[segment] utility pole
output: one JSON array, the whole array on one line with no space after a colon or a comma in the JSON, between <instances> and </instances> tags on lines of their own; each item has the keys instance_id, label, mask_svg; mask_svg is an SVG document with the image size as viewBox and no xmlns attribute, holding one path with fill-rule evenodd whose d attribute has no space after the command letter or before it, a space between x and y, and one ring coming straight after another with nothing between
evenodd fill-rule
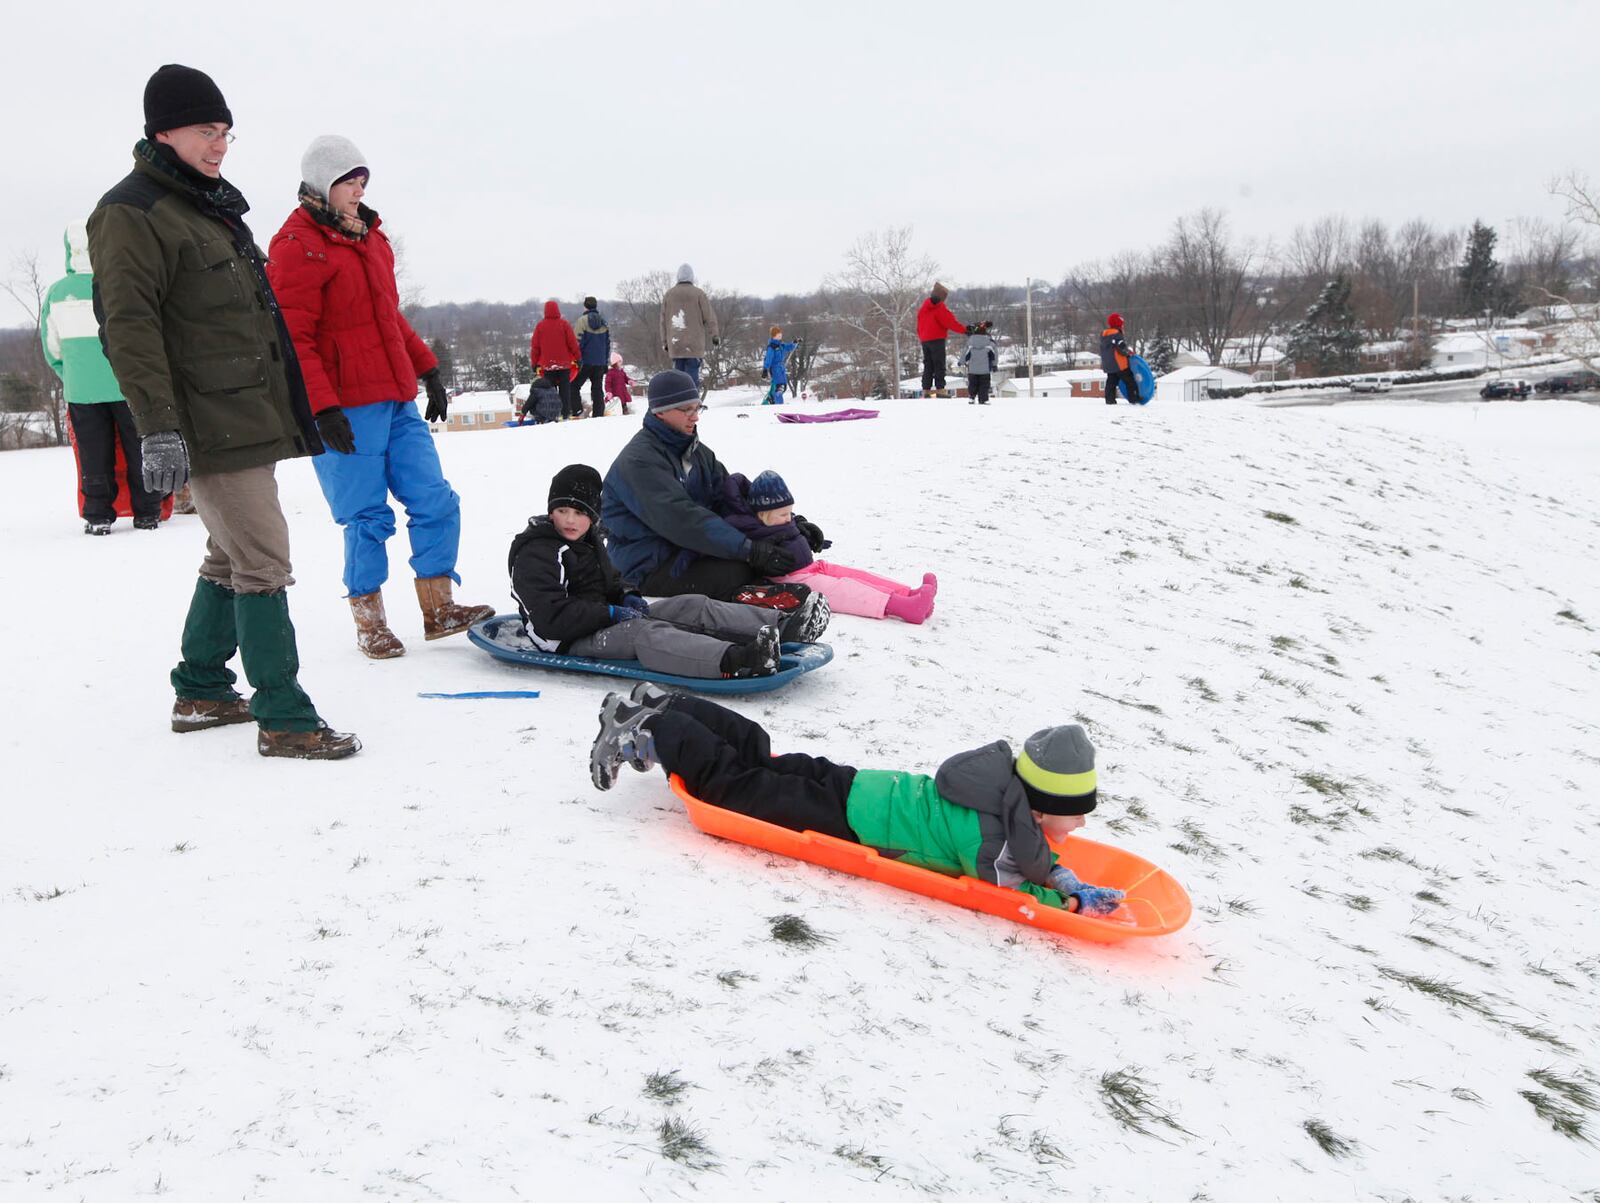
<instances>
[{"instance_id":1,"label":"utility pole","mask_svg":"<svg viewBox=\"0 0 1600 1203\"><path fill-rule=\"evenodd\" d=\"M1025 287L1025 304L1026 308L1025 329L1025 335L1027 343L1027 356L1029 387L1029 395L1031 399L1034 395L1034 353L1031 302L1031 276L1026 278Z\"/></svg>"},{"instance_id":2,"label":"utility pole","mask_svg":"<svg viewBox=\"0 0 1600 1203\"><path fill-rule=\"evenodd\" d=\"M1419 317L1419 281L1414 279L1413 284L1413 355L1418 357L1417 362L1419 367L1425 366L1420 359L1421 347ZM1428 360L1431 364L1431 354Z\"/></svg>"}]
</instances>

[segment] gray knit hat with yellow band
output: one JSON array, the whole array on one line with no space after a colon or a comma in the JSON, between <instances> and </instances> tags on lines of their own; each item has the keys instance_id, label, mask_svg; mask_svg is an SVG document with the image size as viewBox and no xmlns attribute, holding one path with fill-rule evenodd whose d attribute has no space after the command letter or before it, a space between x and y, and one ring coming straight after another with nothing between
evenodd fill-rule
<instances>
[{"instance_id":1,"label":"gray knit hat with yellow band","mask_svg":"<svg viewBox=\"0 0 1600 1203\"><path fill-rule=\"evenodd\" d=\"M1074 724L1040 730L1029 736L1017 761L1016 771L1024 786L1031 808L1043 814L1060 815L1082 815L1091 812L1097 804L1097 786L1093 746L1082 726Z\"/></svg>"}]
</instances>

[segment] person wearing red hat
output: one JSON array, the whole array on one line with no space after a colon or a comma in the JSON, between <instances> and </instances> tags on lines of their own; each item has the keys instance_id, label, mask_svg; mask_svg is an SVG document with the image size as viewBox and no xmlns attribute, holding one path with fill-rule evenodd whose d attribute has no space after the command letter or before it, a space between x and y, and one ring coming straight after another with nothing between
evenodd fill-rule
<instances>
[{"instance_id":1,"label":"person wearing red hat","mask_svg":"<svg viewBox=\"0 0 1600 1203\"><path fill-rule=\"evenodd\" d=\"M1105 387L1105 404L1117 404L1119 382L1126 385L1130 404L1139 404L1141 396L1137 380L1131 369L1131 357L1133 353L1124 337L1124 318L1118 313L1110 313L1107 318L1107 326L1100 334L1100 353L1103 369L1107 375Z\"/></svg>"}]
</instances>

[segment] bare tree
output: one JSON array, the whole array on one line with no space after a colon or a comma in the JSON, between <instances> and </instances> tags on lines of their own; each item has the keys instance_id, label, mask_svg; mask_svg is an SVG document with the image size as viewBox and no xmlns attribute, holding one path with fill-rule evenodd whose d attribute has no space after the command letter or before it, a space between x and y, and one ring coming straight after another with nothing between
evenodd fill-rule
<instances>
[{"instance_id":1,"label":"bare tree","mask_svg":"<svg viewBox=\"0 0 1600 1203\"><path fill-rule=\"evenodd\" d=\"M1206 350L1214 364L1220 364L1228 341L1240 331L1254 303L1249 281L1256 250L1249 244L1235 244L1230 235L1225 214L1219 210L1204 208L1178 219L1162 253L1162 262L1171 287L1177 315L1199 346Z\"/></svg>"},{"instance_id":2,"label":"bare tree","mask_svg":"<svg viewBox=\"0 0 1600 1203\"><path fill-rule=\"evenodd\" d=\"M1566 334L1559 341L1560 351L1579 360L1588 369L1595 370L1600 361L1600 314L1593 305L1579 306L1570 295L1557 295L1554 291L1543 290L1548 305L1556 308L1566 320ZM1551 194L1565 202L1565 218L1582 233L1577 237L1591 239L1600 233L1600 190L1593 186L1587 176L1578 172L1571 172L1550 182L1549 189Z\"/></svg>"},{"instance_id":3,"label":"bare tree","mask_svg":"<svg viewBox=\"0 0 1600 1203\"><path fill-rule=\"evenodd\" d=\"M702 393L755 379L767 336L767 326L760 301L737 292L707 287L706 292L718 320L719 345L708 345L701 369Z\"/></svg>"},{"instance_id":4,"label":"bare tree","mask_svg":"<svg viewBox=\"0 0 1600 1203\"><path fill-rule=\"evenodd\" d=\"M38 411L46 417L55 446L67 443L67 407L61 383L44 360L40 337L45 297L50 286L42 274L37 251L14 256L9 274L0 287L27 312L35 335L14 371L32 387L29 395L38 397Z\"/></svg>"},{"instance_id":5,"label":"bare tree","mask_svg":"<svg viewBox=\"0 0 1600 1203\"><path fill-rule=\"evenodd\" d=\"M618 282L617 295L620 308L614 314L618 328L619 340L628 348L624 353L630 362L652 371L669 367L670 363L660 343L660 315L662 298L675 280L672 272L665 270L655 270Z\"/></svg>"},{"instance_id":6,"label":"bare tree","mask_svg":"<svg viewBox=\"0 0 1600 1203\"><path fill-rule=\"evenodd\" d=\"M862 349L884 366L891 395L897 392L907 364L906 352L915 345L914 320L917 309L939 270L934 258L915 252L912 246L912 226L886 228L863 235L847 251L843 268L823 282L830 301L830 318L855 335Z\"/></svg>"}]
</instances>

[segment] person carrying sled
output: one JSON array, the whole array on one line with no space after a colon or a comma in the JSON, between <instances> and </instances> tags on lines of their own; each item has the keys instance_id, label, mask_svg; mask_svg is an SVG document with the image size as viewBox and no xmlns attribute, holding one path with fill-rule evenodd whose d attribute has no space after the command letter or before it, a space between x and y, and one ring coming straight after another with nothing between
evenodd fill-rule
<instances>
[{"instance_id":1,"label":"person carrying sled","mask_svg":"<svg viewBox=\"0 0 1600 1203\"><path fill-rule=\"evenodd\" d=\"M637 660L649 671L696 678L742 678L770 676L778 671L782 642L814 642L828 626L829 610L821 595L811 595L802 606L780 619L769 609L718 601L690 593L649 602L614 569L601 536L599 517L602 483L599 473L589 465L577 464L561 469L551 482L546 515L533 517L511 545L508 562L514 595L529 639L542 650L606 660Z\"/></svg>"},{"instance_id":2,"label":"person carrying sled","mask_svg":"<svg viewBox=\"0 0 1600 1203\"><path fill-rule=\"evenodd\" d=\"M1047 906L1094 915L1113 914L1124 892L1083 883L1058 858L1049 844L1067 839L1096 807L1094 748L1080 725L1055 726L1033 733L1018 755L1004 739L949 757L932 777L903 771L858 769L799 752L773 756L770 736L759 724L711 702L642 683L628 698L612 692L601 705L599 730L591 750L591 778L597 789L611 789L624 763L641 772L657 766L682 778L690 793L702 801L792 830L815 832L872 847L882 855L949 876L967 876L1025 893Z\"/></svg>"},{"instance_id":3,"label":"person carrying sled","mask_svg":"<svg viewBox=\"0 0 1600 1203\"><path fill-rule=\"evenodd\" d=\"M750 539L716 512L727 472L713 452L698 439L698 424L703 407L695 380L683 371L669 370L654 374L647 387L648 411L639 430L622 449L604 478L602 513L609 548L623 577L638 582L649 596L700 594L719 600L736 600L752 584L793 570L795 557L779 545ZM802 598L798 587L773 602L788 609Z\"/></svg>"},{"instance_id":4,"label":"person carrying sled","mask_svg":"<svg viewBox=\"0 0 1600 1203\"><path fill-rule=\"evenodd\" d=\"M755 542L773 542L793 555L797 567L773 582L785 586L799 585L826 598L831 611L877 619L893 616L911 624L923 624L932 613L939 583L933 574L924 574L920 587L911 587L863 570L813 558L815 554L833 545L816 525L794 512L794 498L782 476L768 469L750 480L735 472L724 483L721 511L728 522Z\"/></svg>"},{"instance_id":5,"label":"person carrying sled","mask_svg":"<svg viewBox=\"0 0 1600 1203\"><path fill-rule=\"evenodd\" d=\"M582 418L582 409L576 385L572 382L574 370L580 358L580 348L572 326L561 315L559 303L552 299L544 304L542 320L536 325L530 341L530 363L534 372L541 372L557 386L562 394L562 418Z\"/></svg>"},{"instance_id":6,"label":"person carrying sled","mask_svg":"<svg viewBox=\"0 0 1600 1203\"><path fill-rule=\"evenodd\" d=\"M327 451L312 462L332 516L343 532L343 581L360 652L372 660L400 657L407 649L388 625L381 591L389 573L387 542L396 530L391 494L405 509L415 592L427 641L465 633L473 623L493 616L493 606L458 604L453 597L461 530L460 499L444 476L437 445L428 423L447 418L448 399L436 358L401 312L393 249L378 214L363 203L370 174L366 156L346 137L327 134L313 139L302 156L298 204L270 243L269 273L305 377L309 401ZM417 411L419 381L427 396L425 415Z\"/></svg>"},{"instance_id":7,"label":"person carrying sled","mask_svg":"<svg viewBox=\"0 0 1600 1203\"><path fill-rule=\"evenodd\" d=\"M1105 404L1117 405L1119 382L1126 385L1130 404L1139 404L1141 395L1137 379L1131 368L1131 357L1133 353L1124 337L1124 318L1118 313L1110 313L1107 318L1106 328L1101 332L1099 345L1102 367L1107 376L1105 387Z\"/></svg>"},{"instance_id":8,"label":"person carrying sled","mask_svg":"<svg viewBox=\"0 0 1600 1203\"><path fill-rule=\"evenodd\" d=\"M274 479L276 462L323 452L300 369L259 249L243 219L248 202L220 173L232 136L233 116L214 80L198 69L171 63L153 73L144 91L144 135L134 148L134 169L102 198L87 222L101 341L138 427L145 490L164 494L191 478L193 502L209 537L182 634L182 659L169 677L176 696L171 729L186 732L255 721L261 756L338 760L361 750L357 736L329 729L298 682L300 662L286 591L291 582L289 531ZM254 693L248 704L239 696L228 663L237 651Z\"/></svg>"},{"instance_id":9,"label":"person carrying sled","mask_svg":"<svg viewBox=\"0 0 1600 1203\"><path fill-rule=\"evenodd\" d=\"M992 322L982 321L971 327L967 344L960 361L968 370L969 403L989 405L992 374L998 369L998 354L990 334Z\"/></svg>"},{"instance_id":10,"label":"person carrying sled","mask_svg":"<svg viewBox=\"0 0 1600 1203\"><path fill-rule=\"evenodd\" d=\"M923 363L921 382L922 397L949 396L946 384L946 339L949 334L970 334L973 330L959 321L945 304L949 294L948 288L940 282L935 282L928 297L922 302L917 315L917 335L922 349Z\"/></svg>"},{"instance_id":11,"label":"person carrying sled","mask_svg":"<svg viewBox=\"0 0 1600 1203\"><path fill-rule=\"evenodd\" d=\"M774 325L769 330L770 335L763 361L762 376L770 380L769 388L762 404L783 405L783 395L788 383L787 360L804 338L786 343L782 338L782 327Z\"/></svg>"},{"instance_id":12,"label":"person carrying sled","mask_svg":"<svg viewBox=\"0 0 1600 1203\"><path fill-rule=\"evenodd\" d=\"M608 398L614 397L619 401L622 414L630 416L632 399L631 386L637 382L629 378L620 353L613 352L610 357L610 365L605 377L606 394Z\"/></svg>"},{"instance_id":13,"label":"person carrying sled","mask_svg":"<svg viewBox=\"0 0 1600 1203\"><path fill-rule=\"evenodd\" d=\"M581 393L585 381L590 385L591 417L605 417L606 409L604 382L607 365L611 355L611 336L605 319L598 311L596 297L590 296L583 299L584 311L576 323L576 333L579 350L579 361L576 376L570 387L581 412Z\"/></svg>"}]
</instances>

